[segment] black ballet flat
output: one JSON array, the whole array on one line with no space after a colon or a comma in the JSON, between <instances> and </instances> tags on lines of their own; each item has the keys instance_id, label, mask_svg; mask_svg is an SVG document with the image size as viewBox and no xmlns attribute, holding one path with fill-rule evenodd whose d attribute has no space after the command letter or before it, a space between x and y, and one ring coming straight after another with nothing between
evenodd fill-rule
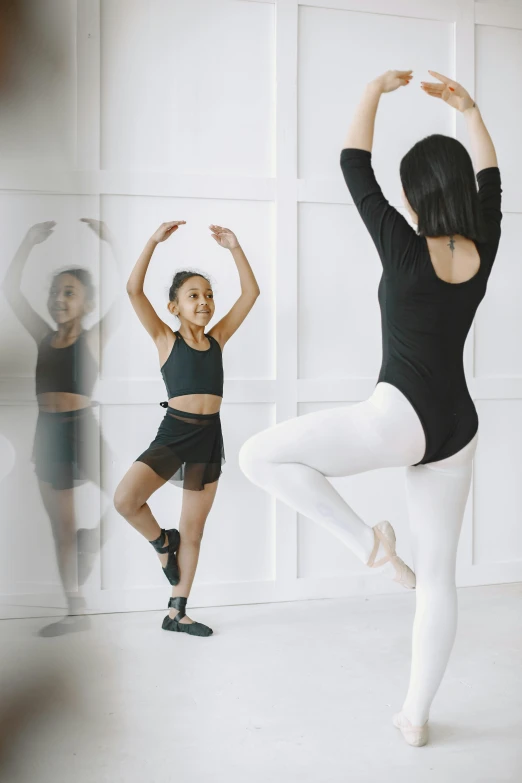
<instances>
[{"instance_id":1,"label":"black ballet flat","mask_svg":"<svg viewBox=\"0 0 522 783\"><path fill-rule=\"evenodd\" d=\"M90 629L90 619L88 615L84 614L86 607L85 599L81 596L76 595L74 596L68 596L68 612L66 616L60 620L47 625L42 628L37 632L37 636L46 638L60 636L71 633Z\"/></svg>"},{"instance_id":2,"label":"black ballet flat","mask_svg":"<svg viewBox=\"0 0 522 783\"><path fill-rule=\"evenodd\" d=\"M171 529L167 530L161 529L160 537L150 542L158 554L163 554L168 553L168 559L166 567L162 568L170 584L174 586L178 584L180 580L180 575L176 555L180 542L180 535L178 529ZM168 545L164 546L166 535L168 536Z\"/></svg>"},{"instance_id":3,"label":"black ballet flat","mask_svg":"<svg viewBox=\"0 0 522 783\"><path fill-rule=\"evenodd\" d=\"M174 608L179 610L177 615L173 619L168 615L163 619L162 627L165 631L182 632L192 635L203 637L209 636L213 634L213 630L209 627L199 622L187 623L180 623L179 620L186 616L185 607L186 609L187 598L181 597L170 598L168 608Z\"/></svg>"}]
</instances>

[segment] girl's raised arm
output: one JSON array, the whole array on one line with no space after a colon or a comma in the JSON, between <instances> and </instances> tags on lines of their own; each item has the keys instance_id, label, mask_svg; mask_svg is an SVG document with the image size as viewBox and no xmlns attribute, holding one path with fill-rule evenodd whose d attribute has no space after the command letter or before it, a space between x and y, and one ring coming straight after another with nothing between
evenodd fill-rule
<instances>
[{"instance_id":1,"label":"girl's raised arm","mask_svg":"<svg viewBox=\"0 0 522 783\"><path fill-rule=\"evenodd\" d=\"M167 336L170 329L166 323L159 317L145 294L143 289L145 277L149 264L156 246L170 237L185 221L171 221L162 224L147 242L134 267L127 283L126 289L133 307L141 322L156 344L160 343Z\"/></svg>"},{"instance_id":2,"label":"girl's raised arm","mask_svg":"<svg viewBox=\"0 0 522 783\"><path fill-rule=\"evenodd\" d=\"M241 289L241 294L227 314L209 331L223 347L243 322L252 308L260 293L260 289L252 269L235 235L231 230L215 225L210 225L212 236L220 246L230 250L239 274Z\"/></svg>"},{"instance_id":3,"label":"girl's raised arm","mask_svg":"<svg viewBox=\"0 0 522 783\"><path fill-rule=\"evenodd\" d=\"M21 281L25 265L31 251L35 245L43 242L51 235L56 224L53 220L42 223L36 224L29 229L12 261L2 284L2 289L13 311L20 322L34 339L37 344L51 331L49 324L33 309L21 290Z\"/></svg>"}]
</instances>

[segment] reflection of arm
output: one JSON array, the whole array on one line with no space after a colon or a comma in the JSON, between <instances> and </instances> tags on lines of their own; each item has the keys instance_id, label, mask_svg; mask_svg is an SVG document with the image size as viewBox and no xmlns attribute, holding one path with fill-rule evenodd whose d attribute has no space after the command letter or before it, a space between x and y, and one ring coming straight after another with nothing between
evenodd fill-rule
<instances>
[{"instance_id":1,"label":"reflection of arm","mask_svg":"<svg viewBox=\"0 0 522 783\"><path fill-rule=\"evenodd\" d=\"M494 145L484 123L478 107L475 105L463 112L466 122L470 139L475 170L477 173L486 168L497 167L497 159Z\"/></svg>"},{"instance_id":2,"label":"reflection of arm","mask_svg":"<svg viewBox=\"0 0 522 783\"><path fill-rule=\"evenodd\" d=\"M108 309L100 319L89 331L92 341L98 343L101 339L100 349L103 350L112 334L116 329L120 321L122 296L121 291L121 285L118 284L116 294ZM112 236L105 227L104 232L100 238L110 247L111 254L118 277L118 283L121 283L122 277L122 271L121 258Z\"/></svg>"},{"instance_id":3,"label":"reflection of arm","mask_svg":"<svg viewBox=\"0 0 522 783\"><path fill-rule=\"evenodd\" d=\"M38 344L51 330L47 323L31 306L21 290L21 282L25 264L34 245L26 234L12 261L2 284L2 290L13 311L20 322Z\"/></svg>"}]
</instances>

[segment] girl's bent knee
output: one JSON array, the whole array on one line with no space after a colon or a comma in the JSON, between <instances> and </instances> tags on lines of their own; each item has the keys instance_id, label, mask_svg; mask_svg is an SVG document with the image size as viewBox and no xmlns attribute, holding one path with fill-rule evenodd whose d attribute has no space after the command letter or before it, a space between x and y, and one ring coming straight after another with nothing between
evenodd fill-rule
<instances>
[{"instance_id":1,"label":"girl's bent knee","mask_svg":"<svg viewBox=\"0 0 522 783\"><path fill-rule=\"evenodd\" d=\"M126 518L130 517L140 508L133 498L131 494L124 489L117 487L113 500L115 508L119 514Z\"/></svg>"}]
</instances>

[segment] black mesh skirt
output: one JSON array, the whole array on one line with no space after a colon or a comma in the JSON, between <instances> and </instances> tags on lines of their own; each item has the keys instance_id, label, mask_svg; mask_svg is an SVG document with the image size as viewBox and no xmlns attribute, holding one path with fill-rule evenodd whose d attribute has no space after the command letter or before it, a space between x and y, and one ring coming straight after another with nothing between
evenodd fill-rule
<instances>
[{"instance_id":1,"label":"black mesh skirt","mask_svg":"<svg viewBox=\"0 0 522 783\"><path fill-rule=\"evenodd\" d=\"M40 480L50 484L56 489L70 489L87 481L99 482L99 465L100 435L99 426L90 406L82 409L65 412L39 412L37 422L32 455L32 460L35 465L35 473Z\"/></svg>"},{"instance_id":2,"label":"black mesh skirt","mask_svg":"<svg viewBox=\"0 0 522 783\"><path fill-rule=\"evenodd\" d=\"M184 489L199 491L203 490L206 484L213 483L219 479L225 459L224 446L219 412L211 414L197 414L180 411L169 406L154 441L136 460L147 464L162 478Z\"/></svg>"}]
</instances>

